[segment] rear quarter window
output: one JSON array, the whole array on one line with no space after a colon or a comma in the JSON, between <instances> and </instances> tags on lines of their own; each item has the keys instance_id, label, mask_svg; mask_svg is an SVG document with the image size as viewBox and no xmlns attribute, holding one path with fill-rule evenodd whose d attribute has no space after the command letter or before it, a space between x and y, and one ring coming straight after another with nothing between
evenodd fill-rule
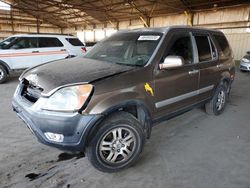
<instances>
[{"instance_id":1,"label":"rear quarter window","mask_svg":"<svg viewBox=\"0 0 250 188\"><path fill-rule=\"evenodd\" d=\"M84 46L84 44L77 38L66 38L66 39L71 45L76 46Z\"/></svg>"},{"instance_id":2,"label":"rear quarter window","mask_svg":"<svg viewBox=\"0 0 250 188\"><path fill-rule=\"evenodd\" d=\"M222 55L226 56L230 56L231 55L231 51L227 40L225 36L221 35L214 34L213 36L215 40L221 51L220 56Z\"/></svg>"},{"instance_id":3,"label":"rear quarter window","mask_svg":"<svg viewBox=\"0 0 250 188\"><path fill-rule=\"evenodd\" d=\"M86 46L90 46L90 47L95 45L97 43L95 42L85 42Z\"/></svg>"}]
</instances>

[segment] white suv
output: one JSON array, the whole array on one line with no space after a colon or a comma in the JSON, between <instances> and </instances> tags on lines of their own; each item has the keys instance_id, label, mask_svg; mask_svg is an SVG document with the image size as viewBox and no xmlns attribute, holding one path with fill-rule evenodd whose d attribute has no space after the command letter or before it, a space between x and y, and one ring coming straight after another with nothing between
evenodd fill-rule
<instances>
[{"instance_id":1,"label":"white suv","mask_svg":"<svg viewBox=\"0 0 250 188\"><path fill-rule=\"evenodd\" d=\"M69 57L79 56L83 56L86 51L85 45L77 38L73 36L69 35L64 35L42 34L26 34L24 35L16 35L9 37L1 42L0 43L0 84L6 81L8 75L14 72L42 64L44 63Z\"/></svg>"}]
</instances>

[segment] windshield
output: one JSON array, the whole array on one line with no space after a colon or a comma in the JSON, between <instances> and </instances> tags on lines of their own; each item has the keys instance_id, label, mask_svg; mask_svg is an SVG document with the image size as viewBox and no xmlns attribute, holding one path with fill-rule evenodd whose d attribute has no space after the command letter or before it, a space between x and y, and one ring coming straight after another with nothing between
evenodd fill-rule
<instances>
[{"instance_id":1,"label":"windshield","mask_svg":"<svg viewBox=\"0 0 250 188\"><path fill-rule=\"evenodd\" d=\"M107 62L134 66L144 66L148 61L152 55L158 44L162 35L161 33L139 34L141 33L124 33L122 34L117 34L103 41L96 44L85 56L87 58L100 60L105 61L109 61Z\"/></svg>"}]
</instances>

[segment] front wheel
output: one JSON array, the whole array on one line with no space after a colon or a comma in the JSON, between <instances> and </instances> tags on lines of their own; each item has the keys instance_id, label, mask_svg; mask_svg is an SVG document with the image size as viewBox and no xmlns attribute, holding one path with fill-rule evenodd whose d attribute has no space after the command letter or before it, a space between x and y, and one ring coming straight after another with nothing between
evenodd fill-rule
<instances>
[{"instance_id":1,"label":"front wheel","mask_svg":"<svg viewBox=\"0 0 250 188\"><path fill-rule=\"evenodd\" d=\"M115 172L129 167L134 164L137 160L142 150L144 143L145 137L142 128L140 124L135 117L128 113L124 112L120 112L110 116L109 118L104 121L100 129L99 129L87 148L87 155L89 160L94 167L101 171L106 172Z\"/></svg>"},{"instance_id":2,"label":"front wheel","mask_svg":"<svg viewBox=\"0 0 250 188\"><path fill-rule=\"evenodd\" d=\"M205 106L206 112L211 115L219 115L224 111L226 103L228 99L228 93L227 89L226 84L223 84L219 85L215 92L213 97L211 101L208 102Z\"/></svg>"}]
</instances>

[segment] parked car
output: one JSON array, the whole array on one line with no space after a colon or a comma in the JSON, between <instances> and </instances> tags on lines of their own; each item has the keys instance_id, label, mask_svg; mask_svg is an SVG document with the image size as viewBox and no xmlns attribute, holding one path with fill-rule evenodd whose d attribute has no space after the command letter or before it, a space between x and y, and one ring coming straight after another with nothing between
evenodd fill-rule
<instances>
[{"instance_id":1,"label":"parked car","mask_svg":"<svg viewBox=\"0 0 250 188\"><path fill-rule=\"evenodd\" d=\"M32 68L26 71L21 75L19 84L13 97L13 108L17 114L28 126L41 143L64 150L80 152L85 152L93 166L104 172L113 172L121 170L134 164L142 151L146 138L150 137L152 126L158 122L180 114L197 106L204 105L208 114L220 115L224 110L235 74L235 65L231 49L223 33L219 31L193 28L183 27L152 28L119 32L97 44L82 58L75 58L62 60Z\"/></svg>"},{"instance_id":2,"label":"parked car","mask_svg":"<svg viewBox=\"0 0 250 188\"><path fill-rule=\"evenodd\" d=\"M241 59L240 64L240 70L243 71L250 71L250 51L248 51L245 56Z\"/></svg>"},{"instance_id":3,"label":"parked car","mask_svg":"<svg viewBox=\"0 0 250 188\"><path fill-rule=\"evenodd\" d=\"M79 56L83 56L86 51L84 44L77 38L73 36L65 35L40 34L39 34L28 34L24 35L18 35L12 36L8 38L0 43L0 84L6 81L8 75L14 73L12 72L23 70L30 67L39 65L48 62L69 57Z\"/></svg>"}]
</instances>

